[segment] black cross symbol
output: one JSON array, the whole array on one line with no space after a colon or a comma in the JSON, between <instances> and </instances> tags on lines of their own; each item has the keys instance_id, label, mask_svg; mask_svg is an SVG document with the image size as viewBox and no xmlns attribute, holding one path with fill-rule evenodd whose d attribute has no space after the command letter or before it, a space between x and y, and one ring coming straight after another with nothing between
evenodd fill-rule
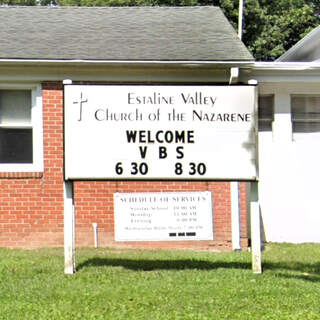
<instances>
[{"instance_id":1,"label":"black cross symbol","mask_svg":"<svg viewBox=\"0 0 320 320\"><path fill-rule=\"evenodd\" d=\"M78 121L82 121L82 107L83 103L87 103L88 101L88 99L84 99L83 97L83 93L81 91L80 97L80 101L74 101L73 104L79 104L80 106L80 115Z\"/></svg>"}]
</instances>

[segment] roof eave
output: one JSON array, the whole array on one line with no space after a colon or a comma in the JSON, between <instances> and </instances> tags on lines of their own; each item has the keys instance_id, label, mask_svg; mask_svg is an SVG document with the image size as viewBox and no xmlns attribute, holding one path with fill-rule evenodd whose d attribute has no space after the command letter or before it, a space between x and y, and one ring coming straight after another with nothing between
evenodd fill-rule
<instances>
[{"instance_id":1,"label":"roof eave","mask_svg":"<svg viewBox=\"0 0 320 320\"><path fill-rule=\"evenodd\" d=\"M214 61L192 60L146 60L77 60L66 60L32 59L0 59L0 66L18 66L22 65L35 66L61 66L59 67L68 66L83 66L87 67L92 66L125 66L156 67L166 66L193 67L202 67L206 68L215 67L248 67L254 65L254 61L249 60L231 61Z\"/></svg>"},{"instance_id":2,"label":"roof eave","mask_svg":"<svg viewBox=\"0 0 320 320\"><path fill-rule=\"evenodd\" d=\"M283 62L277 61L275 62L256 62L252 65L252 69L258 71L271 71L269 70L278 71L301 71L316 70L320 70L320 63L319 61L311 62Z\"/></svg>"}]
</instances>

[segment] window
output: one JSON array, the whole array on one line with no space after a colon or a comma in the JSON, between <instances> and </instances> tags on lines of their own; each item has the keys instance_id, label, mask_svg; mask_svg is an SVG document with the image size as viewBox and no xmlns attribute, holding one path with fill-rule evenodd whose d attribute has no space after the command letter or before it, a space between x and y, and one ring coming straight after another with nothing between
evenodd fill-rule
<instances>
[{"instance_id":1,"label":"window","mask_svg":"<svg viewBox=\"0 0 320 320\"><path fill-rule=\"evenodd\" d=\"M293 133L311 133L320 132L320 96L295 95L291 97L291 108L293 127Z\"/></svg>"},{"instance_id":2,"label":"window","mask_svg":"<svg viewBox=\"0 0 320 320\"><path fill-rule=\"evenodd\" d=\"M31 171L43 171L42 140L42 127L41 96L39 88L32 88L16 87L0 88L0 172L7 172L20 171L24 172Z\"/></svg>"},{"instance_id":3,"label":"window","mask_svg":"<svg viewBox=\"0 0 320 320\"><path fill-rule=\"evenodd\" d=\"M272 123L274 119L274 96L272 95L260 95L258 99L258 116L259 124L258 122L259 132L266 131L272 131Z\"/></svg>"}]
</instances>

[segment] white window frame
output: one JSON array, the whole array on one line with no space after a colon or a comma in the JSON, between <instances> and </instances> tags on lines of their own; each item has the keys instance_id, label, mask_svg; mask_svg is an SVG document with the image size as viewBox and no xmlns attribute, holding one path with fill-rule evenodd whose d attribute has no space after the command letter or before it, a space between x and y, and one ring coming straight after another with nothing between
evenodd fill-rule
<instances>
[{"instance_id":1,"label":"white window frame","mask_svg":"<svg viewBox=\"0 0 320 320\"><path fill-rule=\"evenodd\" d=\"M0 172L43 172L44 168L43 153L43 128L42 105L42 91L41 84L0 84L0 90L31 90L31 125L27 128L32 128L33 150L33 163L0 163ZM0 125L1 128L22 128L25 126L11 124L9 125Z\"/></svg>"},{"instance_id":2,"label":"white window frame","mask_svg":"<svg viewBox=\"0 0 320 320\"><path fill-rule=\"evenodd\" d=\"M267 106L267 108L271 109L271 113L270 118L268 117L262 117L260 113L259 114L260 108L260 104L258 107L258 117L259 133L264 132L272 132L272 127L274 120L274 104L275 106L274 98L275 100L274 94L259 94L259 100L265 98L271 98L272 100L272 104L271 106ZM270 130L265 128L266 124L269 128L270 125Z\"/></svg>"},{"instance_id":3,"label":"white window frame","mask_svg":"<svg viewBox=\"0 0 320 320\"><path fill-rule=\"evenodd\" d=\"M294 118L293 105L293 99L296 98L306 98L304 99L312 98L316 98L320 100L320 95L318 94L291 94L290 99L291 97L291 105L292 125L292 129L293 135L295 138L301 136L305 134L309 134L309 135L316 132L319 134L320 131L316 131L312 132L306 131L305 132L295 131L294 126L295 123L300 123L319 124L320 120L319 118L314 118L311 116L310 116L307 118L296 119Z\"/></svg>"}]
</instances>

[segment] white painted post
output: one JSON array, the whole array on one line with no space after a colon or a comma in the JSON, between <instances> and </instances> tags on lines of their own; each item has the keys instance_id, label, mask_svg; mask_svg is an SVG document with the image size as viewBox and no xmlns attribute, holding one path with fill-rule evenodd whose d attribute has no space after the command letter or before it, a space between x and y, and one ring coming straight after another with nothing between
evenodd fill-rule
<instances>
[{"instance_id":1,"label":"white painted post","mask_svg":"<svg viewBox=\"0 0 320 320\"><path fill-rule=\"evenodd\" d=\"M230 183L231 203L231 208L232 228L232 244L233 250L241 250L240 237L240 216L239 195L239 183L237 182L232 182Z\"/></svg>"},{"instance_id":2,"label":"white painted post","mask_svg":"<svg viewBox=\"0 0 320 320\"><path fill-rule=\"evenodd\" d=\"M75 262L75 219L74 215L73 192L73 184L69 181L65 181L64 184L64 253L65 263L64 274L74 274L76 265Z\"/></svg>"},{"instance_id":3,"label":"white painted post","mask_svg":"<svg viewBox=\"0 0 320 320\"><path fill-rule=\"evenodd\" d=\"M261 231L260 214L260 210L258 198L258 182L251 182L250 210L251 230L251 243L252 261L252 265L253 273L258 274L262 274L262 264L261 241Z\"/></svg>"},{"instance_id":4,"label":"white painted post","mask_svg":"<svg viewBox=\"0 0 320 320\"><path fill-rule=\"evenodd\" d=\"M93 226L94 238L94 248L98 248L98 225L97 223L93 223L92 226Z\"/></svg>"}]
</instances>

